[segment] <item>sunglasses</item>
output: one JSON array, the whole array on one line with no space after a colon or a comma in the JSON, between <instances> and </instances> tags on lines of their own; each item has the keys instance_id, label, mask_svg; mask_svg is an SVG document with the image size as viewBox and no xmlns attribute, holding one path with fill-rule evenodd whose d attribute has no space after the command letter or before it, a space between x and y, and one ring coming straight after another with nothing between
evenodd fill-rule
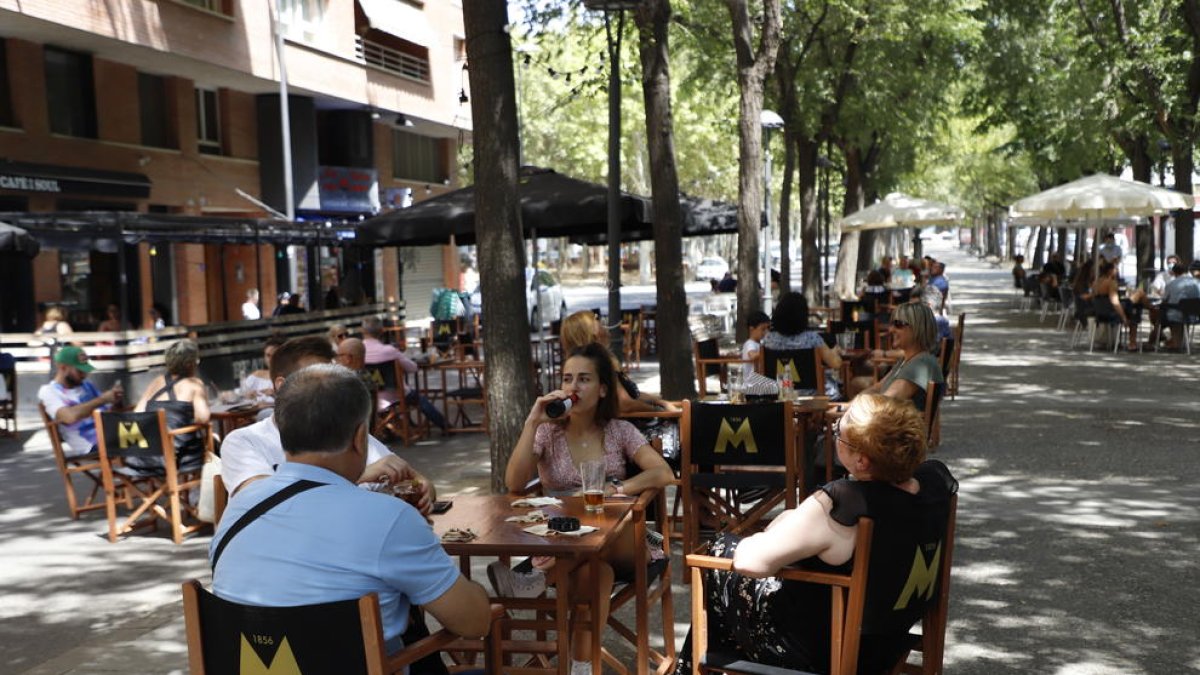
<instances>
[{"instance_id":1,"label":"sunglasses","mask_svg":"<svg viewBox=\"0 0 1200 675\"><path fill-rule=\"evenodd\" d=\"M891 321L891 326L894 328L908 328L911 324L902 320L895 319Z\"/></svg>"},{"instance_id":2,"label":"sunglasses","mask_svg":"<svg viewBox=\"0 0 1200 675\"><path fill-rule=\"evenodd\" d=\"M832 433L835 443L840 441L853 450L857 448L844 439L841 429L842 421L840 420L832 426Z\"/></svg>"}]
</instances>

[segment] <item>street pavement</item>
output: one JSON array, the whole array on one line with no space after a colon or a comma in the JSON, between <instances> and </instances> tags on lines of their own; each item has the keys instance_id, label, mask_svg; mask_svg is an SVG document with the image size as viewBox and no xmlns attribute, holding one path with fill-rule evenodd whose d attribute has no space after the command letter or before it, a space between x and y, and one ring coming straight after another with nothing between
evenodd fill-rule
<instances>
[{"instance_id":1,"label":"street pavement","mask_svg":"<svg viewBox=\"0 0 1200 675\"><path fill-rule=\"evenodd\" d=\"M1069 333L1056 332L1053 319L1013 310L1008 270L934 244L931 254L947 261L953 312L967 312L960 397L943 405L943 442L936 454L960 479L960 499L945 670L951 674L1049 673L1059 675L1174 674L1200 671L1200 423L1200 355L1069 352ZM192 577L208 581L206 534L176 546L161 532L107 543L102 512L69 520L45 433L32 415L25 415L19 441L0 440L0 673L185 673L187 660L178 584ZM489 463L486 437L462 435L396 450L437 481L443 495L488 489ZM674 586L678 642L687 631L688 586ZM649 389L657 387L656 364L648 363L634 375Z\"/></svg>"}]
</instances>

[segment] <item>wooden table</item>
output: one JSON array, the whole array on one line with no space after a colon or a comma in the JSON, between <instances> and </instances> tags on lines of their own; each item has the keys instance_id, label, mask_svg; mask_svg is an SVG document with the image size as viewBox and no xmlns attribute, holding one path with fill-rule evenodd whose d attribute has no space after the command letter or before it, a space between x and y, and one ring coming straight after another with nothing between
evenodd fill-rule
<instances>
[{"instance_id":1,"label":"wooden table","mask_svg":"<svg viewBox=\"0 0 1200 675\"><path fill-rule=\"evenodd\" d=\"M232 404L221 404L210 406L210 417L213 424L217 426L222 437L235 430L253 423L261 411L273 408L273 406L265 403L252 403L248 405L244 402L236 402Z\"/></svg>"},{"instance_id":2,"label":"wooden table","mask_svg":"<svg viewBox=\"0 0 1200 675\"><path fill-rule=\"evenodd\" d=\"M578 518L581 524L597 527L599 531L579 537L556 536L542 537L524 531L525 524L506 522L505 518L526 513L533 509L512 507L511 503L520 497L508 495L467 495L456 497L452 508L444 514L433 516L433 527L439 538L452 528L471 529L478 537L470 542L443 542L447 554L460 557L460 568L465 576L470 576L470 559L475 556L499 557L552 556L558 560L548 574L548 581L557 586L556 598L523 599L502 597L491 600L511 609L553 610L557 645L532 641L507 643L521 653L536 651L558 654L557 673L568 674L571 665L569 572L580 564L592 565L592 578L597 578L600 555L617 537L622 528L629 524L633 500L606 501L603 513L587 513L581 496L562 497L563 505L540 507L550 516L566 515ZM591 625L593 675L601 674L601 637L604 627ZM592 589L591 605L595 607L610 590L598 587Z\"/></svg>"}]
</instances>

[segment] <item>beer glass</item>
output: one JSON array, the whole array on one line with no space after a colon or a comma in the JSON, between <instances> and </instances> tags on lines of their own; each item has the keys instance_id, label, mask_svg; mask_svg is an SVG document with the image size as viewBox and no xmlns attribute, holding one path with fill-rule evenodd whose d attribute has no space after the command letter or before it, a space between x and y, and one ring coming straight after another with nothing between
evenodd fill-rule
<instances>
[{"instance_id":1,"label":"beer glass","mask_svg":"<svg viewBox=\"0 0 1200 675\"><path fill-rule=\"evenodd\" d=\"M582 480L582 488L586 510L590 512L601 512L603 508L604 495L605 489L606 469L604 460L588 460L580 463L579 469Z\"/></svg>"}]
</instances>

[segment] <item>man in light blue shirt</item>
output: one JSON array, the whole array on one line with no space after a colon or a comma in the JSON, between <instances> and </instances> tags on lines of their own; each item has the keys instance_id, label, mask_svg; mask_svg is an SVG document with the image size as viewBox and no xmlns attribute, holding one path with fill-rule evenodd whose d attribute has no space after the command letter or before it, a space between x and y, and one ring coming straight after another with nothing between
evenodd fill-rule
<instances>
[{"instance_id":1,"label":"man in light blue shirt","mask_svg":"<svg viewBox=\"0 0 1200 675\"><path fill-rule=\"evenodd\" d=\"M1169 305L1176 306L1182 299L1200 298L1200 261L1193 261L1190 266L1190 273L1184 270L1182 264L1177 264L1174 269L1177 270L1176 277L1166 285L1163 295L1163 306ZM1172 307L1166 310L1165 324L1171 329L1171 338L1168 344L1168 348L1177 349L1181 347L1183 331L1187 328L1183 325L1184 317L1181 311L1176 307Z\"/></svg>"},{"instance_id":2,"label":"man in light blue shirt","mask_svg":"<svg viewBox=\"0 0 1200 675\"><path fill-rule=\"evenodd\" d=\"M244 604L264 606L292 606L356 599L372 591L378 594L388 652L399 650L411 603L422 605L442 626L463 637L480 637L488 633L490 614L485 589L462 576L425 519L409 504L388 494L365 491L354 484L367 464L367 426L372 399L357 374L340 366L323 364L306 367L288 377L276 396L274 417L287 458L273 475L246 484L229 503L209 549L213 567L213 593L225 599ZM253 507L303 479L318 484L275 505L226 540L231 528Z\"/></svg>"}]
</instances>

